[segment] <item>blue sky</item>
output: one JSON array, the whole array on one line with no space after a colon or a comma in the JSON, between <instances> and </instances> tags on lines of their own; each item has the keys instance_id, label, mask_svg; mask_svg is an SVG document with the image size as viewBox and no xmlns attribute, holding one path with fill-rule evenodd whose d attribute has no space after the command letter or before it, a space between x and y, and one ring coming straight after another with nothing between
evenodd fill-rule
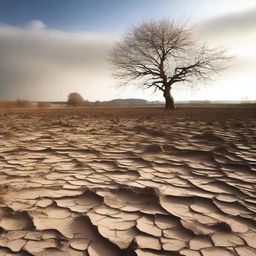
<instances>
[{"instance_id":1,"label":"blue sky","mask_svg":"<svg viewBox=\"0 0 256 256\"><path fill-rule=\"evenodd\" d=\"M227 8L228 12L241 9L251 4L252 1L240 0L216 0L214 1L204 0L116 0L0 0L0 22L3 23L16 26L25 26L28 21L35 20L42 20L49 28L67 31L81 31L85 30L94 31L121 31L131 24L150 19L157 19L168 16L174 19L182 18L192 20L196 20L199 18L214 16L224 12Z\"/></svg>"},{"instance_id":2,"label":"blue sky","mask_svg":"<svg viewBox=\"0 0 256 256\"><path fill-rule=\"evenodd\" d=\"M77 91L90 100L104 100L122 97L144 98L151 100L162 100L162 95L158 93L154 94L132 87L117 89L113 86L117 83L111 77L105 63L106 55L106 49L133 24L152 19L160 19L166 17L176 20L181 19L199 27L200 37L210 45L223 45L229 47L231 53L239 57L234 61L234 67L215 83L204 86L199 90L194 91L189 89L180 90L174 90L174 95L178 100L199 99L222 100L256 99L256 93L251 84L256 82L254 76L256 53L256 0L124 0L0 0L0 100L6 99L27 98L33 100L65 100L70 91ZM243 80L244 87L242 91L239 85ZM102 93L95 93L95 87Z\"/></svg>"},{"instance_id":3,"label":"blue sky","mask_svg":"<svg viewBox=\"0 0 256 256\"><path fill-rule=\"evenodd\" d=\"M115 0L1 0L0 6L1 4L0 12L1 22L12 25L19 26L25 25L29 20L41 20L48 24L47 26L55 29L79 31L84 30L121 30L131 23L136 22L142 18L158 18L163 15L165 16L171 13L177 13L180 7L182 1L171 1L165 0L161 1L161 5L157 0L129 0L125 1Z\"/></svg>"}]
</instances>

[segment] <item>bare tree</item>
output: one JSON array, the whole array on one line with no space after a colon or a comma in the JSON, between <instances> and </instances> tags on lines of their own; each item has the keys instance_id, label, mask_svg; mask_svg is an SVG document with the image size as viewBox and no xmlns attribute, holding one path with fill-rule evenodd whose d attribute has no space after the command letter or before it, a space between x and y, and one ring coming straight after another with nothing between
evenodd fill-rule
<instances>
[{"instance_id":1,"label":"bare tree","mask_svg":"<svg viewBox=\"0 0 256 256\"><path fill-rule=\"evenodd\" d=\"M167 19L163 19L158 21L145 22L137 26L132 27L124 36L122 40L115 45L112 50L110 56L110 62L114 68L113 76L118 79L122 80L124 85L137 80L140 86L147 88L153 88L162 91L166 102L165 109L174 109L175 107L173 98L171 94L171 89L174 84L180 84L193 85L196 81L212 79L217 74L224 69L229 58L225 55L225 50L207 48L206 44L200 47L194 37L192 29L183 24L177 24Z\"/></svg>"}]
</instances>

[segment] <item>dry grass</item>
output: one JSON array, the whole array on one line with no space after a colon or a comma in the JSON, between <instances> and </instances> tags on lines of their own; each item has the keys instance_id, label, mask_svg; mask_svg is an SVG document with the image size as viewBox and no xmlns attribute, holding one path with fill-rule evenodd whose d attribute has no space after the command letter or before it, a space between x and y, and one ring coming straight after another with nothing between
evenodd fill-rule
<instances>
[{"instance_id":1,"label":"dry grass","mask_svg":"<svg viewBox=\"0 0 256 256\"><path fill-rule=\"evenodd\" d=\"M0 104L0 108L4 108L2 109L9 108L7 109L12 108L30 108L34 107L34 105L31 101L27 100L16 99L18 100L14 101L1 101Z\"/></svg>"}]
</instances>

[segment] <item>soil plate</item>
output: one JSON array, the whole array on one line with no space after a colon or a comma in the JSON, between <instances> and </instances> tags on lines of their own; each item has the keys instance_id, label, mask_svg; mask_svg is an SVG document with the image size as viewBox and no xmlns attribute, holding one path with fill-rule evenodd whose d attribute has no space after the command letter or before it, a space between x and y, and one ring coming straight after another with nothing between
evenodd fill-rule
<instances>
[{"instance_id":1,"label":"soil plate","mask_svg":"<svg viewBox=\"0 0 256 256\"><path fill-rule=\"evenodd\" d=\"M168 256L174 255L193 256L256 256L256 133L255 108L208 108L182 108L172 112L167 112L157 108L116 108L21 110L0 110L0 256L18 255L23 256Z\"/></svg>"}]
</instances>

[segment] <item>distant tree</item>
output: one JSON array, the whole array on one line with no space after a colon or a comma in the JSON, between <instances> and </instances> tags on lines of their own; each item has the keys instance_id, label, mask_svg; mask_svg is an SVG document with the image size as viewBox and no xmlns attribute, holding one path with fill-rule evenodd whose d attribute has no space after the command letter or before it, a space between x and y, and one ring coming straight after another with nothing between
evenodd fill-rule
<instances>
[{"instance_id":1,"label":"distant tree","mask_svg":"<svg viewBox=\"0 0 256 256\"><path fill-rule=\"evenodd\" d=\"M88 107L92 105L92 103L90 101L86 100L84 100L84 102L83 106Z\"/></svg>"},{"instance_id":2,"label":"distant tree","mask_svg":"<svg viewBox=\"0 0 256 256\"><path fill-rule=\"evenodd\" d=\"M31 108L33 107L33 103L30 101L29 100L25 100L17 99L15 103L15 106L18 108Z\"/></svg>"},{"instance_id":3,"label":"distant tree","mask_svg":"<svg viewBox=\"0 0 256 256\"><path fill-rule=\"evenodd\" d=\"M83 106L85 102L84 98L78 93L72 92L74 93L70 93L68 96L68 99L67 104L70 106L76 107Z\"/></svg>"},{"instance_id":4,"label":"distant tree","mask_svg":"<svg viewBox=\"0 0 256 256\"><path fill-rule=\"evenodd\" d=\"M139 82L139 85L145 88L153 88L162 91L165 99L165 109L174 109L175 107L173 98L171 94L171 90L174 84L178 84L193 85L196 81L212 79L215 75L226 68L226 63L230 58L226 56L225 50L221 49L211 49L204 45L199 46L194 38L192 29L183 24L178 24L173 22L168 19L161 19L163 20L145 22L137 26L132 27L116 45L114 46L110 55L110 61L114 68L113 76L118 79L122 80L125 85L135 81Z\"/></svg>"},{"instance_id":5,"label":"distant tree","mask_svg":"<svg viewBox=\"0 0 256 256\"><path fill-rule=\"evenodd\" d=\"M96 102L95 100L94 106L99 107L102 103L101 102L97 100Z\"/></svg>"}]
</instances>

